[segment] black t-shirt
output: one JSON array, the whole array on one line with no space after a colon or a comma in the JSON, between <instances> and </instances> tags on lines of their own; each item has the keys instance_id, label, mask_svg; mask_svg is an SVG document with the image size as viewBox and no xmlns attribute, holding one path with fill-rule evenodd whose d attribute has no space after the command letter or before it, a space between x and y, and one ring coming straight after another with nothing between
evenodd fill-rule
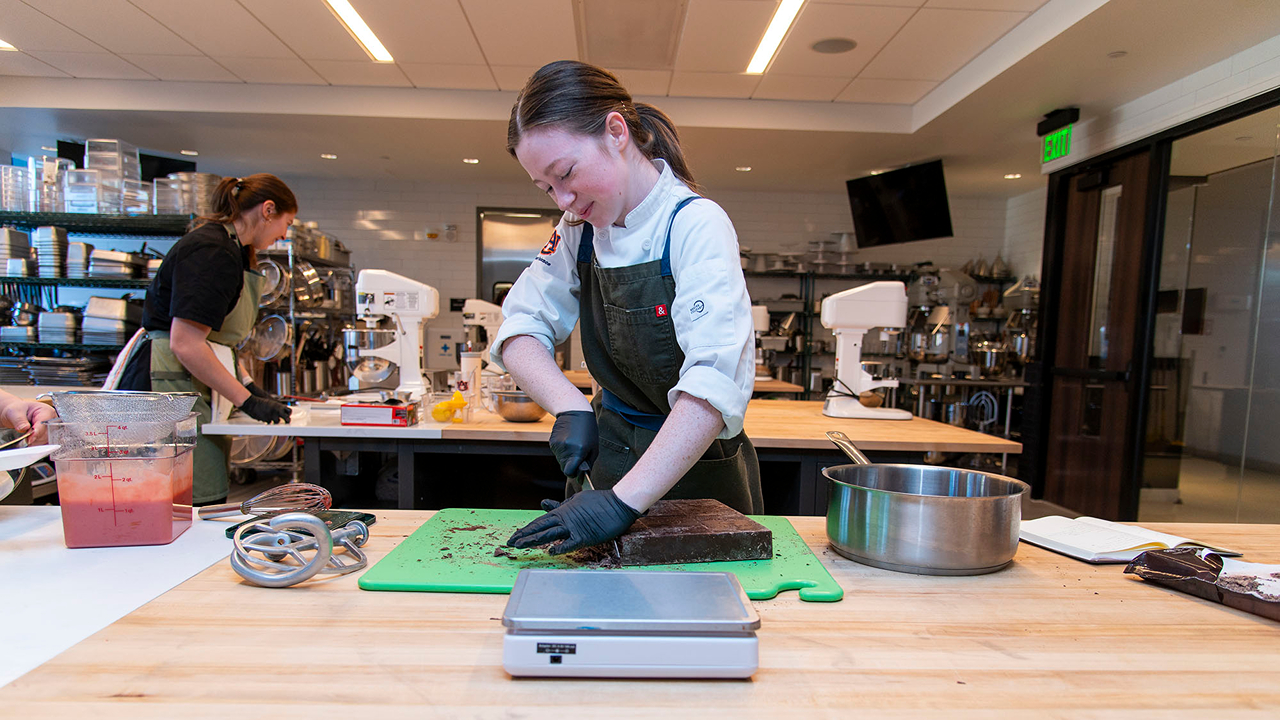
<instances>
[{"instance_id":1,"label":"black t-shirt","mask_svg":"<svg viewBox=\"0 0 1280 720\"><path fill-rule=\"evenodd\" d=\"M232 240L223 226L216 223L206 223L181 238L167 254L147 292L144 306L143 327L148 330L169 331L173 317L180 318L208 326L214 331L220 330L223 322L236 304L242 291L244 280L243 273L249 263L249 248Z\"/></svg>"}]
</instances>

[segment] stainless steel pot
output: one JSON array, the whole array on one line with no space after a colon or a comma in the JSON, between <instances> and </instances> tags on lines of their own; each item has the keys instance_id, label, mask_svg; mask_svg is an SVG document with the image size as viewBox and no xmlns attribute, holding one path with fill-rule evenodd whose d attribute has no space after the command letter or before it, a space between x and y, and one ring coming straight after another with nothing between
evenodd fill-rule
<instances>
[{"instance_id":1,"label":"stainless steel pot","mask_svg":"<svg viewBox=\"0 0 1280 720\"><path fill-rule=\"evenodd\" d=\"M970 358L972 363L978 367L983 377L998 377L1004 373L1008 356L1008 351L1003 343L993 340L981 340L974 343L970 349Z\"/></svg>"},{"instance_id":2,"label":"stainless steel pot","mask_svg":"<svg viewBox=\"0 0 1280 720\"><path fill-rule=\"evenodd\" d=\"M827 533L830 544L839 554L861 563L894 571L931 575L974 575L998 571L1012 561L1018 546L1022 495L1031 488L1017 479L975 471L934 466L895 464L872 464L843 433L829 431L828 436L857 463L826 468L822 472L829 482L829 503L827 513Z\"/></svg>"}]
</instances>

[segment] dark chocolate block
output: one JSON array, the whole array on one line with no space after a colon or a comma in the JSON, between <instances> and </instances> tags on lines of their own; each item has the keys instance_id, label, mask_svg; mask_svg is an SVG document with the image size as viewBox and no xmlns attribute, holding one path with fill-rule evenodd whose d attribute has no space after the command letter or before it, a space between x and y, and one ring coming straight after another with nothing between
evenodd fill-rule
<instances>
[{"instance_id":1,"label":"dark chocolate block","mask_svg":"<svg viewBox=\"0 0 1280 720\"><path fill-rule=\"evenodd\" d=\"M637 520L626 533L617 539L621 564L628 566L764 559L773 558L772 531L716 500L697 499L693 500L666 500L655 503L646 515Z\"/></svg>"}]
</instances>

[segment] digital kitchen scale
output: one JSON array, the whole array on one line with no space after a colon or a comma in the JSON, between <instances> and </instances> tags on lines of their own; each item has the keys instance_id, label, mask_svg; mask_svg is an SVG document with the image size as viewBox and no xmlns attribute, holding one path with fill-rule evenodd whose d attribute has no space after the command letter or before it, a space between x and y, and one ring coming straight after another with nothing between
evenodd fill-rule
<instances>
[{"instance_id":1,"label":"digital kitchen scale","mask_svg":"<svg viewBox=\"0 0 1280 720\"><path fill-rule=\"evenodd\" d=\"M748 678L758 669L758 616L733 573L525 569L518 574L502 619L507 629L503 644L503 666L512 676L642 678Z\"/></svg>"}]
</instances>

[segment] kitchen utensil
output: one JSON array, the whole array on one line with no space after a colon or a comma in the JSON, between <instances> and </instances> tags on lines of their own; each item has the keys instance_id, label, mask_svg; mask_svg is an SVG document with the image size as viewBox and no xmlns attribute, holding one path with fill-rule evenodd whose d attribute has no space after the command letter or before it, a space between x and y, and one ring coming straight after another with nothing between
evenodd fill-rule
<instances>
[{"instance_id":1,"label":"kitchen utensil","mask_svg":"<svg viewBox=\"0 0 1280 720\"><path fill-rule=\"evenodd\" d=\"M1008 350L1004 343L997 340L987 339L981 339L973 342L970 347L970 358L973 364L978 366L983 377L997 377L1003 374L1008 357Z\"/></svg>"},{"instance_id":2,"label":"kitchen utensil","mask_svg":"<svg viewBox=\"0 0 1280 720\"><path fill-rule=\"evenodd\" d=\"M630 571L544 570L521 570L501 619L507 630L503 640L503 667L513 676L557 677L748 678L757 670L759 617L734 574ZM662 602L635 602L637 592L649 598L663 598Z\"/></svg>"},{"instance_id":3,"label":"kitchen utensil","mask_svg":"<svg viewBox=\"0 0 1280 720\"><path fill-rule=\"evenodd\" d=\"M514 510L443 508L361 576L358 585L365 590L494 593L510 593L519 571L524 568L587 568L600 557L578 552L552 556L541 550L508 550L512 557L495 557L495 549L502 548L510 535L543 513L535 510ZM661 570L712 571L734 572L751 600L766 600L786 589L798 589L801 601L827 602L841 600L843 592L786 518L775 516L749 516L773 532L774 560L739 561L635 568L642 571Z\"/></svg>"},{"instance_id":4,"label":"kitchen utensil","mask_svg":"<svg viewBox=\"0 0 1280 720\"><path fill-rule=\"evenodd\" d=\"M1002 278L1008 276L1008 266L1000 254L997 255L991 266L990 271L991 275L998 278Z\"/></svg>"},{"instance_id":5,"label":"kitchen utensil","mask_svg":"<svg viewBox=\"0 0 1280 720\"><path fill-rule=\"evenodd\" d=\"M287 295L291 288L291 278L284 266L275 259L265 258L258 261L257 270L265 277L260 297L260 306L267 306L277 302Z\"/></svg>"},{"instance_id":6,"label":"kitchen utensil","mask_svg":"<svg viewBox=\"0 0 1280 720\"><path fill-rule=\"evenodd\" d=\"M350 328L343 330L346 363L353 376L365 383L379 383L387 379L397 367L385 358L360 355L359 351L365 349L371 350L383 347L395 341L396 332L393 330Z\"/></svg>"},{"instance_id":7,"label":"kitchen utensil","mask_svg":"<svg viewBox=\"0 0 1280 720\"><path fill-rule=\"evenodd\" d=\"M305 512L291 512L264 520L248 523L236 531L233 539L234 550L230 557L231 567L245 580L264 587L286 587L302 582L319 574L347 574L367 567L367 557L360 549L369 539L369 527L359 520L353 520L341 528L331 532L323 520ZM334 554L335 543L343 550L342 554Z\"/></svg>"},{"instance_id":8,"label":"kitchen utensil","mask_svg":"<svg viewBox=\"0 0 1280 720\"><path fill-rule=\"evenodd\" d=\"M237 465L255 462L264 458L274 444L274 436L251 435L249 436L233 436L229 453L230 462Z\"/></svg>"},{"instance_id":9,"label":"kitchen utensil","mask_svg":"<svg viewBox=\"0 0 1280 720\"><path fill-rule=\"evenodd\" d=\"M253 331L252 352L260 361L271 362L277 360L285 356L289 350L292 337L292 326L282 317L278 315L269 315L257 324Z\"/></svg>"},{"instance_id":10,"label":"kitchen utensil","mask_svg":"<svg viewBox=\"0 0 1280 720\"><path fill-rule=\"evenodd\" d=\"M491 392L496 413L506 420L513 422L536 422L546 415L546 411L523 391L516 390L512 391L495 391Z\"/></svg>"},{"instance_id":11,"label":"kitchen utensil","mask_svg":"<svg viewBox=\"0 0 1280 720\"><path fill-rule=\"evenodd\" d=\"M15 326L33 327L37 325L38 317L41 312L41 308L31 303L25 302L14 303L11 309L11 318Z\"/></svg>"},{"instance_id":12,"label":"kitchen utensil","mask_svg":"<svg viewBox=\"0 0 1280 720\"><path fill-rule=\"evenodd\" d=\"M287 483L259 494L241 503L230 503L210 505L198 509L198 514L201 519L209 519L240 514L251 515L259 515L269 512L292 510L304 511L311 510L328 510L332 504L332 497L327 489L310 483Z\"/></svg>"},{"instance_id":13,"label":"kitchen utensil","mask_svg":"<svg viewBox=\"0 0 1280 720\"><path fill-rule=\"evenodd\" d=\"M292 278L292 284L297 302L304 307L317 307L324 301L324 288L318 273L310 263L303 261L295 265Z\"/></svg>"},{"instance_id":14,"label":"kitchen utensil","mask_svg":"<svg viewBox=\"0 0 1280 720\"><path fill-rule=\"evenodd\" d=\"M200 395L194 392L176 392L168 393L110 390L76 390L50 393L54 407L63 421L82 423L104 423L175 422L186 418Z\"/></svg>"},{"instance_id":15,"label":"kitchen utensil","mask_svg":"<svg viewBox=\"0 0 1280 720\"><path fill-rule=\"evenodd\" d=\"M274 436L272 443L261 459L269 462L280 461L292 451L296 443L296 438L292 436ZM295 407L294 411L296 416L299 411Z\"/></svg>"},{"instance_id":16,"label":"kitchen utensil","mask_svg":"<svg viewBox=\"0 0 1280 720\"><path fill-rule=\"evenodd\" d=\"M931 575L970 575L994 572L1011 562L1018 545L1022 495L1029 492L1029 485L1018 480L989 473L935 466L870 463L844 434L833 430L826 435L856 463L825 468L822 474L830 480L826 530L831 545L839 554L864 564L895 571Z\"/></svg>"},{"instance_id":17,"label":"kitchen utensil","mask_svg":"<svg viewBox=\"0 0 1280 720\"><path fill-rule=\"evenodd\" d=\"M0 446L0 450L7 448L24 440L32 435L34 431L28 431L28 432L20 436L7 441ZM10 469L8 468L0 467L0 469Z\"/></svg>"},{"instance_id":18,"label":"kitchen utensil","mask_svg":"<svg viewBox=\"0 0 1280 720\"><path fill-rule=\"evenodd\" d=\"M82 422L58 420L48 422L50 440L62 447L53 453L65 543L70 548L169 544L191 526L192 487L198 414L191 412L179 420Z\"/></svg>"},{"instance_id":19,"label":"kitchen utensil","mask_svg":"<svg viewBox=\"0 0 1280 720\"><path fill-rule=\"evenodd\" d=\"M90 317L104 319L125 321L138 326L141 322L143 309L141 304L136 302L130 302L128 298L111 298L94 296L89 298L83 313L86 318Z\"/></svg>"}]
</instances>

